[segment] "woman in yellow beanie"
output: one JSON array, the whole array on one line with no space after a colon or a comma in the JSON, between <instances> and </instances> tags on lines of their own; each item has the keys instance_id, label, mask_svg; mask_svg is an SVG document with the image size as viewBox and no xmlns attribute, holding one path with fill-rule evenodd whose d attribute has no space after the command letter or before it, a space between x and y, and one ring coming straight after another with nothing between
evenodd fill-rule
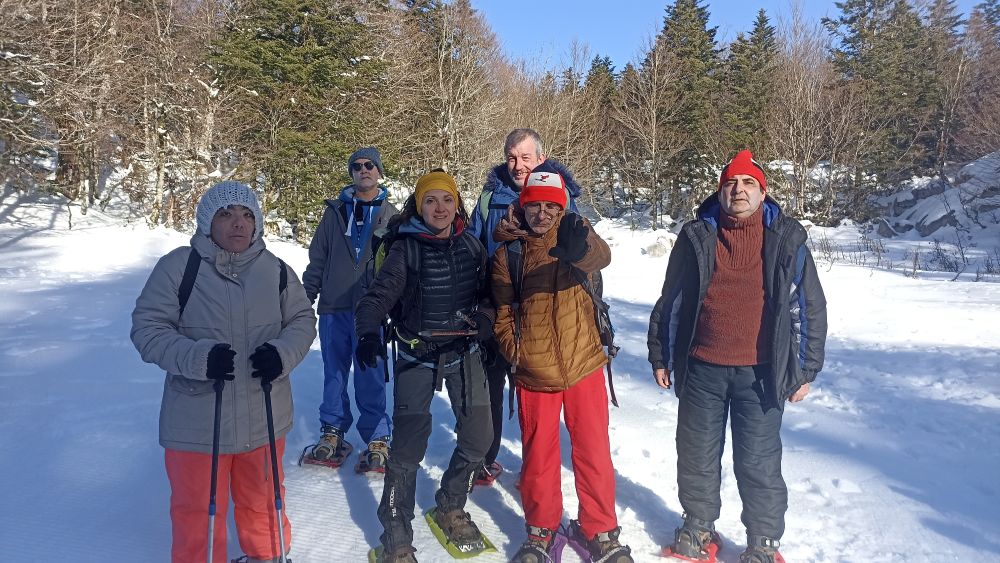
<instances>
[{"instance_id":1,"label":"woman in yellow beanie","mask_svg":"<svg viewBox=\"0 0 1000 563\"><path fill-rule=\"evenodd\" d=\"M457 445L435 496L436 506L428 515L433 527L438 527L448 548L469 555L491 548L464 508L474 471L481 465L492 440L490 399L480 353L480 342L491 339L495 314L487 289L487 256L482 244L466 230L468 219L454 178L439 169L421 177L401 213L390 221L389 249L366 295L360 301L356 309L357 351L359 363L373 365L386 350L378 328L387 315L392 319L397 346L393 424L395 429L386 468L385 485L377 514L385 530L374 552L376 561L415 562L411 522L414 516L416 477L431 431L430 403L436 390L446 386L456 420Z\"/></svg>"}]
</instances>

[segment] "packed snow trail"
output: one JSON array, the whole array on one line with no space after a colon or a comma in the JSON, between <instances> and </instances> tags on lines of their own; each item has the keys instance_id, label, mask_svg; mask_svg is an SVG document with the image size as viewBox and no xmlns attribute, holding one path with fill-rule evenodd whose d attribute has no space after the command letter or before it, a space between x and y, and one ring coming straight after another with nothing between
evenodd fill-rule
<instances>
[{"instance_id":1,"label":"packed snow trail","mask_svg":"<svg viewBox=\"0 0 1000 563\"><path fill-rule=\"evenodd\" d=\"M784 472L791 496L782 553L789 562L897 562L1000 561L1000 377L1000 283L948 282L951 276L924 274L917 278L839 263L819 266L829 302L830 328L826 366L806 401L786 408ZM5 510L0 515L0 541L7 559L32 562L169 562L168 488L156 426L164 376L158 367L142 363L128 338L133 303L157 258L190 238L165 228L152 230L92 210L86 217L73 210L73 230L67 230L66 206L53 200L20 200L10 195L0 203L0 468ZM596 226L612 246L614 261L604 276L622 351L614 362L615 386L622 407L611 411L611 433L622 538L639 562L657 561L661 547L670 542L681 511L676 495L674 437L677 399L654 384L646 358L645 335L649 312L660 291L667 259L644 252L664 233L637 232L605 220ZM286 504L294 535L291 557L296 563L361 562L382 531L375 515L382 481L353 473L354 455L340 471L295 465L301 449L317 438L322 365L318 344L293 374L296 417L285 454ZM500 460L509 470L491 487L474 490L468 510L500 552L475 558L477 562L507 561L524 539L523 516L516 487L520 445L516 419L506 422ZM432 404L435 426L417 488L416 554L421 562L451 561L422 520L454 445L451 410L442 394ZM724 544L718 560L735 563L746 542L729 451L723 458L722 518L717 522ZM563 432L563 488L567 520L576 515L568 439ZM305 248L270 240L267 245L299 273L307 262ZM857 236L850 228L825 231L832 237ZM229 556L241 554L231 525ZM353 429L347 437L356 447L362 442ZM566 549L564 561L575 563L576 555Z\"/></svg>"}]
</instances>

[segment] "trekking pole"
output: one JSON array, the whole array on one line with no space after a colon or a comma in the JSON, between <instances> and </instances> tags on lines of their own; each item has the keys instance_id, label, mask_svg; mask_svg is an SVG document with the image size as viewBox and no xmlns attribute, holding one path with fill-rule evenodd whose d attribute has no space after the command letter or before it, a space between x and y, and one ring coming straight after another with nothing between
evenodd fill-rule
<instances>
[{"instance_id":1,"label":"trekking pole","mask_svg":"<svg viewBox=\"0 0 1000 563\"><path fill-rule=\"evenodd\" d=\"M215 392L215 405L214 414L210 490L208 513L208 536L207 563L213 563L214 531L214 526L216 511L217 475L218 469L222 395L225 382L223 379L216 379L213 385Z\"/></svg>"},{"instance_id":2,"label":"trekking pole","mask_svg":"<svg viewBox=\"0 0 1000 563\"><path fill-rule=\"evenodd\" d=\"M282 501L280 489L278 462L276 454L276 448L273 419L271 397L271 382L262 383L262 388L264 392L265 405L273 481L275 498L274 506L275 506L279 532L280 558L280 563L287 563L284 541L283 518Z\"/></svg>"}]
</instances>

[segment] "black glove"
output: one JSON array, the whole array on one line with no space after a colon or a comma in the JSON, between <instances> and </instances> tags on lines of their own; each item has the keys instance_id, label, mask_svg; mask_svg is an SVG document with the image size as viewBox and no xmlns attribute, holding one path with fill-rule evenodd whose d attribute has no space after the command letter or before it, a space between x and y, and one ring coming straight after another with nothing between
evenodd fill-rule
<instances>
[{"instance_id":1,"label":"black glove","mask_svg":"<svg viewBox=\"0 0 1000 563\"><path fill-rule=\"evenodd\" d=\"M257 347L254 352L249 358L254 370L251 375L255 378L260 378L262 386L269 384L281 374L283 370L283 365L279 354L276 348L270 343L266 343Z\"/></svg>"},{"instance_id":2,"label":"black glove","mask_svg":"<svg viewBox=\"0 0 1000 563\"><path fill-rule=\"evenodd\" d=\"M585 256L588 249L587 238L589 230L582 217L573 213L567 213L563 218L558 226L556 246L549 250L549 255L559 260L570 263L577 262Z\"/></svg>"},{"instance_id":3,"label":"black glove","mask_svg":"<svg viewBox=\"0 0 1000 563\"><path fill-rule=\"evenodd\" d=\"M478 332L474 338L479 342L486 342L494 337L493 323L485 313L477 312L472 318Z\"/></svg>"},{"instance_id":4,"label":"black glove","mask_svg":"<svg viewBox=\"0 0 1000 563\"><path fill-rule=\"evenodd\" d=\"M386 356L386 348L380 336L376 334L367 334L360 337L356 350L356 358L360 366L373 368L377 367L377 358L381 356L384 360Z\"/></svg>"},{"instance_id":5,"label":"black glove","mask_svg":"<svg viewBox=\"0 0 1000 563\"><path fill-rule=\"evenodd\" d=\"M230 381L234 380L234 359L237 353L232 350L230 344L220 343L214 346L210 351L207 358L207 366L206 377L210 379Z\"/></svg>"}]
</instances>

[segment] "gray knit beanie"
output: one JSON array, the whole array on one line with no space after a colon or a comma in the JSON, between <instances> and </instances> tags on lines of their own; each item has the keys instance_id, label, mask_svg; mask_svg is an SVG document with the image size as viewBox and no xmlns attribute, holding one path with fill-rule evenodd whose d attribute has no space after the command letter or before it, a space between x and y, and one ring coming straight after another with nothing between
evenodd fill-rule
<instances>
[{"instance_id":1,"label":"gray knit beanie","mask_svg":"<svg viewBox=\"0 0 1000 563\"><path fill-rule=\"evenodd\" d=\"M359 148L351 155L348 161L348 174L352 175L351 166L356 159L363 158L372 161L383 177L385 177L385 173L382 162L380 153L377 148L373 146Z\"/></svg>"},{"instance_id":2,"label":"gray knit beanie","mask_svg":"<svg viewBox=\"0 0 1000 563\"><path fill-rule=\"evenodd\" d=\"M212 186L201 198L198 204L196 216L197 216L198 232L204 235L210 235L213 218L218 210L233 205L241 205L251 210L255 219L255 229L251 243L261 236L263 229L263 216L256 196L250 187L245 184L235 181L223 181Z\"/></svg>"}]
</instances>

